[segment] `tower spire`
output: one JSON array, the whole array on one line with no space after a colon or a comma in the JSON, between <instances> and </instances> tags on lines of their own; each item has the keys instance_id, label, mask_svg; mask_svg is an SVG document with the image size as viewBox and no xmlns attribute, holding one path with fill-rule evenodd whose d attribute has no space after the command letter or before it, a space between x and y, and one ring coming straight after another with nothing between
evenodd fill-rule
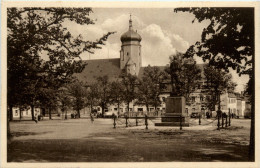
<instances>
[{"instance_id":1,"label":"tower spire","mask_svg":"<svg viewBox=\"0 0 260 168\"><path fill-rule=\"evenodd\" d=\"M132 21L131 16L132 16L130 12L130 14L129 26L129 30L132 30L133 29L132 25Z\"/></svg>"}]
</instances>

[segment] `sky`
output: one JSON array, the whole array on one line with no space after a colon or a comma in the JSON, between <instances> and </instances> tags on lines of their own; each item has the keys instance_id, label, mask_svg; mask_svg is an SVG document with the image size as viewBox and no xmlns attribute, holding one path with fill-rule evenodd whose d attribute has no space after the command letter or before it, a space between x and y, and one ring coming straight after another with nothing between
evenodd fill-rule
<instances>
[{"instance_id":1,"label":"sky","mask_svg":"<svg viewBox=\"0 0 260 168\"><path fill-rule=\"evenodd\" d=\"M177 52L175 51L185 52L189 47L191 45L200 40L202 31L209 23L209 21L204 21L200 23L196 22L192 23L194 16L193 14L181 12L175 13L172 8L93 8L93 13L91 13L89 17L95 20L95 25L87 25L65 24L73 35L82 34L84 38L91 40L95 40L101 37L108 32L117 32L110 36L105 46L102 46L102 49L96 50L94 54L85 53L81 55L83 60L94 59L119 58L121 45L120 37L124 32L128 31L130 14L132 15L133 27L142 37L141 45L142 47L141 51L142 57L142 66L152 65L153 66L164 66L169 63L169 57ZM233 81L237 83L236 91L243 91L248 80L248 76L239 77L237 73L231 70ZM197 64L203 63L202 58L196 57Z\"/></svg>"}]
</instances>

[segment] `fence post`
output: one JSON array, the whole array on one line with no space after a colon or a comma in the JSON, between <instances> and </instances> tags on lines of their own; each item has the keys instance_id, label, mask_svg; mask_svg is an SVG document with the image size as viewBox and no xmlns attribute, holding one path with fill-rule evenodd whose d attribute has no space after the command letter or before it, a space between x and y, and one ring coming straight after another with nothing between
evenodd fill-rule
<instances>
[{"instance_id":1,"label":"fence post","mask_svg":"<svg viewBox=\"0 0 260 168\"><path fill-rule=\"evenodd\" d=\"M128 116L127 115L125 116L126 122L126 127L128 127L128 120L127 122Z\"/></svg>"},{"instance_id":2,"label":"fence post","mask_svg":"<svg viewBox=\"0 0 260 168\"><path fill-rule=\"evenodd\" d=\"M220 130L220 118L218 113L218 122L217 127L218 125L218 130Z\"/></svg>"},{"instance_id":3,"label":"fence post","mask_svg":"<svg viewBox=\"0 0 260 168\"><path fill-rule=\"evenodd\" d=\"M147 115L145 115L145 121L146 129L148 129L148 123L147 119L148 119Z\"/></svg>"},{"instance_id":4,"label":"fence post","mask_svg":"<svg viewBox=\"0 0 260 168\"><path fill-rule=\"evenodd\" d=\"M180 130L182 130L182 115L180 115Z\"/></svg>"},{"instance_id":5,"label":"fence post","mask_svg":"<svg viewBox=\"0 0 260 168\"><path fill-rule=\"evenodd\" d=\"M199 125L201 125L201 115L199 113Z\"/></svg>"},{"instance_id":6,"label":"fence post","mask_svg":"<svg viewBox=\"0 0 260 168\"><path fill-rule=\"evenodd\" d=\"M223 114L221 114L222 122L222 129L224 126L224 121Z\"/></svg>"},{"instance_id":7,"label":"fence post","mask_svg":"<svg viewBox=\"0 0 260 168\"><path fill-rule=\"evenodd\" d=\"M225 114L226 118L225 127L227 127L227 123L228 119L227 121L228 116L226 115Z\"/></svg>"},{"instance_id":8,"label":"fence post","mask_svg":"<svg viewBox=\"0 0 260 168\"><path fill-rule=\"evenodd\" d=\"M113 124L115 129L116 127L116 116L114 116L114 123Z\"/></svg>"},{"instance_id":9,"label":"fence post","mask_svg":"<svg viewBox=\"0 0 260 168\"><path fill-rule=\"evenodd\" d=\"M229 111L229 126L231 126L231 119L230 108Z\"/></svg>"},{"instance_id":10,"label":"fence post","mask_svg":"<svg viewBox=\"0 0 260 168\"><path fill-rule=\"evenodd\" d=\"M138 126L138 122L137 115L136 113L136 126Z\"/></svg>"}]
</instances>

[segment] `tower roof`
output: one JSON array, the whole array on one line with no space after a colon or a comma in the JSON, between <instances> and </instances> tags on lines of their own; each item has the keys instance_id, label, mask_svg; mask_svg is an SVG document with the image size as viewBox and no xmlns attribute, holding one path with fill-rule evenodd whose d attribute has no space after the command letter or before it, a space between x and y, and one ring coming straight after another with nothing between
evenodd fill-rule
<instances>
[{"instance_id":1,"label":"tower roof","mask_svg":"<svg viewBox=\"0 0 260 168\"><path fill-rule=\"evenodd\" d=\"M140 35L136 32L133 30L131 15L130 14L129 26L129 30L126 32L121 36L121 42L128 41L139 41L139 43L142 39Z\"/></svg>"}]
</instances>

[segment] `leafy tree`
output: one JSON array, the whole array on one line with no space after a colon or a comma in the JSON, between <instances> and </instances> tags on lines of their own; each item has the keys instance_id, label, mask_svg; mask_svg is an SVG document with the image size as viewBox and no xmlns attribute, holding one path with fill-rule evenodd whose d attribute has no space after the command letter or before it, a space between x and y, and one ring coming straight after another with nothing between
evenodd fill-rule
<instances>
[{"instance_id":1,"label":"leafy tree","mask_svg":"<svg viewBox=\"0 0 260 168\"><path fill-rule=\"evenodd\" d=\"M120 76L121 80L122 78L123 92L123 100L127 105L127 110L129 114L129 108L130 102L131 102L136 99L137 90L136 92L137 77L135 75L127 74L126 72L122 72L122 74Z\"/></svg>"},{"instance_id":2,"label":"leafy tree","mask_svg":"<svg viewBox=\"0 0 260 168\"><path fill-rule=\"evenodd\" d=\"M85 102L84 102L86 95L86 90L84 86L83 88L83 83L78 81L75 81L75 82L71 84L67 87L69 95L71 98L73 109L77 111L77 114L80 119L80 110L84 108L85 106Z\"/></svg>"},{"instance_id":3,"label":"leafy tree","mask_svg":"<svg viewBox=\"0 0 260 168\"><path fill-rule=\"evenodd\" d=\"M68 91L66 87L63 87L59 89L58 92L58 96L57 94L59 106L60 110L61 109L63 115L65 111L65 119L67 119L67 111L71 106L72 105L71 98Z\"/></svg>"},{"instance_id":4,"label":"leafy tree","mask_svg":"<svg viewBox=\"0 0 260 168\"><path fill-rule=\"evenodd\" d=\"M94 24L94 21L88 17L92 12L92 8L46 8L34 7L32 8L7 8L7 29L8 33L7 38L7 65L8 87L8 105L10 109L14 106L27 104L33 106L39 101L39 92L40 86L44 86L43 81L39 79L43 76L50 76L57 81L52 84L56 86L51 88L62 86L57 84L65 83L66 79L74 73L82 71L85 65L81 60L80 55L84 52L94 53L94 49L100 49L111 33L109 32L99 39L95 41L90 41L86 40L80 35L74 37L65 26L67 24L78 24L83 25ZM47 60L42 60L43 55L48 56ZM12 115L12 110L10 110L10 119Z\"/></svg>"},{"instance_id":5,"label":"leafy tree","mask_svg":"<svg viewBox=\"0 0 260 168\"><path fill-rule=\"evenodd\" d=\"M98 94L99 101L100 105L102 108L102 116L104 116L104 111L106 107L107 109L107 105L110 101L110 84L108 80L108 76L106 75L104 76L102 76L97 78Z\"/></svg>"},{"instance_id":6,"label":"leafy tree","mask_svg":"<svg viewBox=\"0 0 260 168\"><path fill-rule=\"evenodd\" d=\"M138 102L136 103L141 104L139 103L143 104L144 103L148 111L149 111L149 105L153 106L156 110L161 103L159 96L165 87L166 87L163 82L165 80L166 76L165 72L160 70L160 68L158 67L151 67L149 64L149 66L144 68L144 72L143 76L141 80L139 80L138 91L137 96Z\"/></svg>"},{"instance_id":7,"label":"leafy tree","mask_svg":"<svg viewBox=\"0 0 260 168\"><path fill-rule=\"evenodd\" d=\"M206 89L209 96L210 96L207 101L208 103L208 108L212 110L215 110L215 105L218 105L218 110L219 112L221 107L220 105L221 101L220 99L220 95L226 92L228 92L233 91L236 85L233 81L232 83L232 75L223 70L217 68L212 66L208 66L204 68L204 73L206 80Z\"/></svg>"},{"instance_id":8,"label":"leafy tree","mask_svg":"<svg viewBox=\"0 0 260 168\"><path fill-rule=\"evenodd\" d=\"M89 107L90 105L91 113L93 110L93 106L97 105L99 101L99 98L98 87L97 83L95 83L88 86L85 86L87 90L87 94L86 96L87 102L86 102Z\"/></svg>"},{"instance_id":9,"label":"leafy tree","mask_svg":"<svg viewBox=\"0 0 260 168\"><path fill-rule=\"evenodd\" d=\"M248 93L252 95L251 102L252 103L250 141L249 159L254 162L255 158L255 123L254 100L254 72L253 68L255 47L254 46L255 41L254 37L255 33L254 12L254 8L178 8L174 10L179 13L179 11L192 13L195 17L193 21L201 22L205 20L209 20L210 24L204 29L201 36L201 40L197 42L188 49L185 56L192 56L195 54L201 57L204 61L208 61L210 65L211 64L224 69L228 71L229 66L230 67L237 71L240 75L243 74L249 74Z\"/></svg>"},{"instance_id":10,"label":"leafy tree","mask_svg":"<svg viewBox=\"0 0 260 168\"><path fill-rule=\"evenodd\" d=\"M110 92L111 97L110 95L111 100L110 101L111 103L115 103L117 105L118 113L118 117L120 113L120 106L123 102L123 98L124 88L121 81L115 80L117 81L113 81L110 86L111 87L110 90L111 94Z\"/></svg>"},{"instance_id":11,"label":"leafy tree","mask_svg":"<svg viewBox=\"0 0 260 168\"><path fill-rule=\"evenodd\" d=\"M173 95L184 96L188 103L190 100L190 94L194 92L196 90L198 81L201 79L201 71L197 65L193 58L184 58L182 53L177 53L177 54L170 57L170 67L166 68L165 70L169 75L171 80L172 90L171 94Z\"/></svg>"}]
</instances>

